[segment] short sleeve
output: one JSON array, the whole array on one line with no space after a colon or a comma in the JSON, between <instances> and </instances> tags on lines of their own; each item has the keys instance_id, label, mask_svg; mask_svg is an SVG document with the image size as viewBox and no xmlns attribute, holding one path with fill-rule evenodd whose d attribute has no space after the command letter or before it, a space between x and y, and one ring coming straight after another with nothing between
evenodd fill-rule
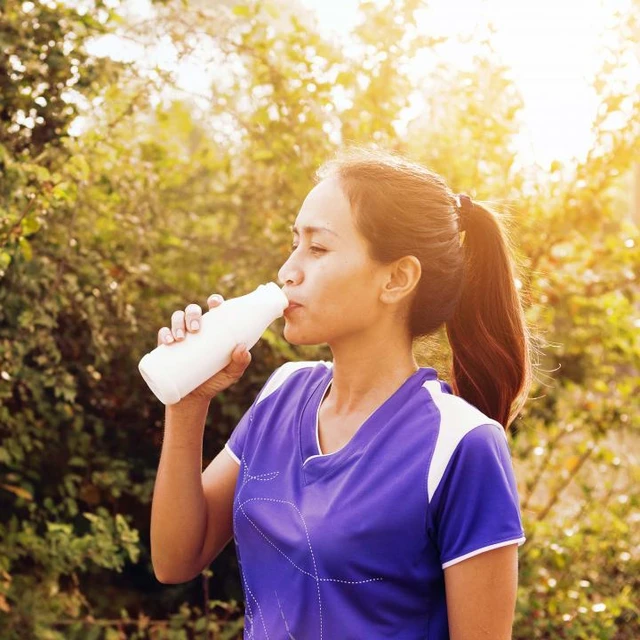
<instances>
[{"instance_id":1,"label":"short sleeve","mask_svg":"<svg viewBox=\"0 0 640 640\"><path fill-rule=\"evenodd\" d=\"M235 462L240 464L244 449L244 445L246 440L246 435L251 423L255 406L255 401L248 410L244 414L239 422L234 429L230 437L225 445L225 449Z\"/></svg>"},{"instance_id":2,"label":"short sleeve","mask_svg":"<svg viewBox=\"0 0 640 640\"><path fill-rule=\"evenodd\" d=\"M248 431L251 427L256 406L265 396L269 394L272 383L284 366L282 366L273 371L249 408L244 414L232 433L225 445L225 450L239 465L243 454Z\"/></svg>"},{"instance_id":3,"label":"short sleeve","mask_svg":"<svg viewBox=\"0 0 640 640\"><path fill-rule=\"evenodd\" d=\"M430 503L430 515L443 569L468 558L489 550L510 544L524 544L525 537L521 519L517 489L509 448L505 436L495 425L485 424L473 428L461 439L453 453Z\"/></svg>"}]
</instances>

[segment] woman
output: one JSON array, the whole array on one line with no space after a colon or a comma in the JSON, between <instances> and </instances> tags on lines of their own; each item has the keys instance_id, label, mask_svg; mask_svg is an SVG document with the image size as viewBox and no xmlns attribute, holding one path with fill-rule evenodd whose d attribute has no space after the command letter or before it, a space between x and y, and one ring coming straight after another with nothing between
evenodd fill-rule
<instances>
[{"instance_id":1,"label":"woman","mask_svg":"<svg viewBox=\"0 0 640 640\"><path fill-rule=\"evenodd\" d=\"M245 638L380 638L444 640L510 639L517 585L517 549L525 540L505 431L524 403L530 384L529 338L515 284L507 238L493 213L464 196L456 197L440 176L392 154L354 149L322 167L319 181L305 200L294 224L292 253L277 274L291 305L285 313L284 337L292 344L329 344L333 362L290 362L275 370L224 448L201 475L202 437L209 401L243 374L252 357L239 345L229 366L176 405L166 408L166 431L152 506L151 542L153 566L158 579L169 584L192 579L211 562L234 534L245 595ZM445 323L453 354L451 387L430 367L419 368L411 351L414 339L434 332ZM172 327L159 330L158 342L184 339L185 331L196 331L201 310L196 304L172 315Z\"/></svg>"}]
</instances>

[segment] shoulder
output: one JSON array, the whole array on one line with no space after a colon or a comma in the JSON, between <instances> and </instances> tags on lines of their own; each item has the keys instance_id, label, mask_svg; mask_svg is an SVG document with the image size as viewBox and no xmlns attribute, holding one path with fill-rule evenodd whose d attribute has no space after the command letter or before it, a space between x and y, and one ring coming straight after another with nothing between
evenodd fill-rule
<instances>
[{"instance_id":1,"label":"shoulder","mask_svg":"<svg viewBox=\"0 0 640 640\"><path fill-rule=\"evenodd\" d=\"M437 411L437 433L429 467L427 483L429 500L431 500L449 467L453 458L463 447L478 457L484 456L487 450L498 448L508 450L507 436L502 425L462 398L453 394L449 385L439 380L429 380L422 386L428 392L427 401L433 403Z\"/></svg>"},{"instance_id":2,"label":"shoulder","mask_svg":"<svg viewBox=\"0 0 640 640\"><path fill-rule=\"evenodd\" d=\"M329 361L291 361L285 363L276 369L271 375L262 389L256 401L257 405L269 397L292 385L305 385L314 381L325 375L328 370L334 365Z\"/></svg>"}]
</instances>

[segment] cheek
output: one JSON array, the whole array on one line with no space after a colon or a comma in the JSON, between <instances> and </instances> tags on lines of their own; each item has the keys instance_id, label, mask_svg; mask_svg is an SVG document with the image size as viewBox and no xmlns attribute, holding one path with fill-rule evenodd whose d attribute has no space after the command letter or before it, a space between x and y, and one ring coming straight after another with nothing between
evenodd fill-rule
<instances>
[{"instance_id":1,"label":"cheek","mask_svg":"<svg viewBox=\"0 0 640 640\"><path fill-rule=\"evenodd\" d=\"M350 314L356 309L369 310L373 302L375 274L369 266L352 259L341 259L326 265L320 269L319 276L317 283L319 296L327 305L327 309L334 309L340 313L344 313L346 308Z\"/></svg>"}]
</instances>

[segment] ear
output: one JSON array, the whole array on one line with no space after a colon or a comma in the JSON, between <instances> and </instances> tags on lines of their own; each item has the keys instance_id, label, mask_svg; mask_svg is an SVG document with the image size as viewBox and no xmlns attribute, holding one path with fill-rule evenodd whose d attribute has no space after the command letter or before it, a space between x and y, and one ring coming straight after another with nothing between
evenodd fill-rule
<instances>
[{"instance_id":1,"label":"ear","mask_svg":"<svg viewBox=\"0 0 640 640\"><path fill-rule=\"evenodd\" d=\"M419 260L414 256L410 255L402 258L389 265L383 285L383 289L379 299L386 304L396 304L407 298L414 290L417 286L421 276L421 266Z\"/></svg>"}]
</instances>

